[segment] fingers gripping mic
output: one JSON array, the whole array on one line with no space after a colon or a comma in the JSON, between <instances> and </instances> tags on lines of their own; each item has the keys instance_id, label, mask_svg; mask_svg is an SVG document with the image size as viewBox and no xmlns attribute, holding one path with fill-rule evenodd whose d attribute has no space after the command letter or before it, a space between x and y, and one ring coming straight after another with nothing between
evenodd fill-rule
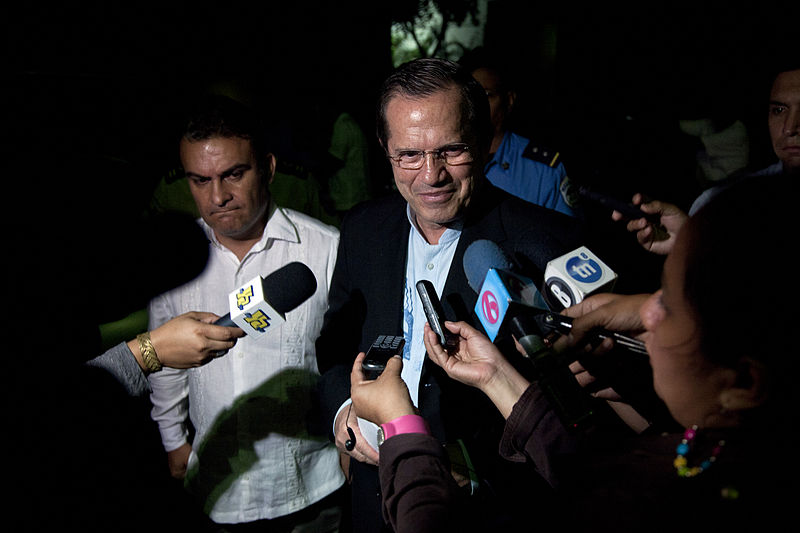
<instances>
[{"instance_id":1,"label":"fingers gripping mic","mask_svg":"<svg viewBox=\"0 0 800 533\"><path fill-rule=\"evenodd\" d=\"M216 320L216 325L241 327L249 337L258 337L285 322L285 314L297 307L313 295L317 287L316 279L312 271L301 262L291 262L264 278L257 277L231 293L229 299L230 312Z\"/></svg>"},{"instance_id":2,"label":"fingers gripping mic","mask_svg":"<svg viewBox=\"0 0 800 533\"><path fill-rule=\"evenodd\" d=\"M511 263L496 244L490 241L476 241L464 252L464 270L471 288L480 287L477 291L479 295L475 310L490 339L494 342L498 336L510 332L518 339L531 363L540 387L551 402L554 409L567 428L577 428L592 416L592 403L575 379L568 367L553 354L545 344L538 329L533 332L524 327L528 321L521 321L522 317L535 316L548 312L546 304L532 280L510 271Z\"/></svg>"}]
</instances>

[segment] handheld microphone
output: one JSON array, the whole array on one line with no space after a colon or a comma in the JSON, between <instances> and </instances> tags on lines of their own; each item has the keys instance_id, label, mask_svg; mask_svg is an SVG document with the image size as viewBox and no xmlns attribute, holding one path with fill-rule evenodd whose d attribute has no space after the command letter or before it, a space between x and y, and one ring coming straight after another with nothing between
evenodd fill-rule
<instances>
[{"instance_id":1,"label":"handheld microphone","mask_svg":"<svg viewBox=\"0 0 800 533\"><path fill-rule=\"evenodd\" d=\"M577 193L580 198L584 199L610 210L615 210L619 212L628 219L633 220L644 218L651 224L660 225L660 215L646 213L638 206L618 199L611 195L594 190L587 186L583 185L578 187Z\"/></svg>"},{"instance_id":2,"label":"handheld microphone","mask_svg":"<svg viewBox=\"0 0 800 533\"><path fill-rule=\"evenodd\" d=\"M556 298L555 305L551 306L547 297L537 290L532 280L523 276L496 266L509 267L511 262L496 244L487 240L479 240L469 245L464 256L464 268L469 285L480 294L474 310L492 343L499 336L512 333L531 355L548 348L545 338L551 333L568 334L571 329L573 319L553 312L553 306L560 310L567 307L564 301ZM551 287L567 287L559 292L551 292L563 296L569 294L571 298L581 298L569 305L574 305L593 292L610 289L618 276L584 246L549 262L545 275ZM613 338L616 343L629 351L641 354L647 353L642 342L619 333L598 329L593 333L598 339Z\"/></svg>"},{"instance_id":3,"label":"handheld microphone","mask_svg":"<svg viewBox=\"0 0 800 533\"><path fill-rule=\"evenodd\" d=\"M514 334L525 351L527 357L531 360L539 386L550 401L557 415L568 429L576 429L581 427L590 420L594 412L594 404L591 398L576 380L566 361L550 350L548 345L543 342L543 337L539 331L529 332L520 316L514 317L511 321Z\"/></svg>"},{"instance_id":4,"label":"handheld microphone","mask_svg":"<svg viewBox=\"0 0 800 533\"><path fill-rule=\"evenodd\" d=\"M532 280L513 271L513 264L495 242L487 240L476 240L466 248L463 260L465 273L469 286L479 294L474 310L491 342L509 333L507 317L534 308L547 308L546 302Z\"/></svg>"},{"instance_id":5,"label":"handheld microphone","mask_svg":"<svg viewBox=\"0 0 800 533\"><path fill-rule=\"evenodd\" d=\"M508 267L512 264L496 244L490 241L476 241L467 248L464 257L464 269L471 287L477 287L480 279L479 297L474 309L492 342L500 335L511 333L522 346L535 374L535 378L545 395L549 398L555 411L566 427L572 429L579 428L590 419L593 412L593 402L577 382L568 366L545 342L545 333L538 327L528 327L532 317L549 313L543 298L530 279L494 265Z\"/></svg>"},{"instance_id":6,"label":"handheld microphone","mask_svg":"<svg viewBox=\"0 0 800 533\"><path fill-rule=\"evenodd\" d=\"M294 309L313 295L317 287L316 279L309 267L299 262L291 262L264 278L257 276L241 287L229 294L229 313L219 318L214 324L231 327L239 327L249 336L257 338L285 322L285 314Z\"/></svg>"},{"instance_id":7,"label":"handheld microphone","mask_svg":"<svg viewBox=\"0 0 800 533\"><path fill-rule=\"evenodd\" d=\"M551 310L559 311L572 306L580 302L591 293L600 292L610 292L613 288L618 275L584 245L575 250L548 262L545 272L545 279L543 289L545 301Z\"/></svg>"}]
</instances>

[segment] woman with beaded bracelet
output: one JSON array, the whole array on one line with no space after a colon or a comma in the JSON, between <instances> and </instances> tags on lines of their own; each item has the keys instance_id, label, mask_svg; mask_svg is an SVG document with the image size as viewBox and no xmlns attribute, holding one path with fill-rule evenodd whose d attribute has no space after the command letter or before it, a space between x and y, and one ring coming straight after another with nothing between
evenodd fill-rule
<instances>
[{"instance_id":1,"label":"woman with beaded bracelet","mask_svg":"<svg viewBox=\"0 0 800 533\"><path fill-rule=\"evenodd\" d=\"M643 530L675 531L689 525L723 531L778 527L791 515L798 470L796 456L798 414L791 397L798 364L791 336L795 293L780 288L793 286L787 229L794 225L789 221L793 182L780 177L768 183L749 180L727 190L692 217L682 230L664 266L661 290L652 295L597 295L564 313L575 317L571 335L556 344L583 350L585 334L597 327L641 335L649 355L654 389L683 430L672 435L646 429L626 439L606 440L601 432L578 434L575 453L563 459L547 455L548 442L530 438L534 428L555 440L576 437L553 416L553 408L536 384L525 379L480 332L463 323L445 323L461 339L455 353L444 352L431 331L426 334L427 354L453 378L484 391L507 419L500 452L506 459L533 464L552 483L557 505L531 503L531 531L550 524L570 531ZM446 474L436 481L441 492L428 491L440 463L445 462L431 437L418 433L393 436L381 446L380 468L386 515L398 531L429 523L442 525L424 514L445 512L432 499L454 498L459 489ZM377 381L366 381L354 366L352 396L360 414L380 425L413 405L393 378L399 364L391 366ZM576 378L584 385L594 379L575 365ZM611 347L606 340L591 356L600 357ZM408 469L425 473L415 477Z\"/></svg>"}]
</instances>

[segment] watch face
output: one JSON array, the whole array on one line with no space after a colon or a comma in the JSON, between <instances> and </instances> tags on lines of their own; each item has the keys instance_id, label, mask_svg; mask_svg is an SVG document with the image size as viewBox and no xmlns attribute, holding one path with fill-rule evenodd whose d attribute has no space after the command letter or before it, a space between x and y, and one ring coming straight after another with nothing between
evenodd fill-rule
<instances>
[{"instance_id":1,"label":"watch face","mask_svg":"<svg viewBox=\"0 0 800 533\"><path fill-rule=\"evenodd\" d=\"M377 442L378 446L382 445L385 439L384 438L384 433L383 428L379 426L377 432Z\"/></svg>"}]
</instances>

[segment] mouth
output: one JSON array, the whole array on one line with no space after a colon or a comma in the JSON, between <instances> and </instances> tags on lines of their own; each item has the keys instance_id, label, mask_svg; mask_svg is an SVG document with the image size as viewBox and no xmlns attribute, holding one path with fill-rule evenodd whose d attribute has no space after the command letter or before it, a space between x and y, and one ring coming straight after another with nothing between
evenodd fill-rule
<instances>
[{"instance_id":1,"label":"mouth","mask_svg":"<svg viewBox=\"0 0 800 533\"><path fill-rule=\"evenodd\" d=\"M443 189L441 190L431 190L423 192L418 192L416 195L421 201L427 204L435 204L444 203L450 200L454 196L456 191L451 189Z\"/></svg>"},{"instance_id":2,"label":"mouth","mask_svg":"<svg viewBox=\"0 0 800 533\"><path fill-rule=\"evenodd\" d=\"M232 213L237 209L233 208L227 208L229 209L216 210L211 212L211 216L219 217L228 215Z\"/></svg>"}]
</instances>

